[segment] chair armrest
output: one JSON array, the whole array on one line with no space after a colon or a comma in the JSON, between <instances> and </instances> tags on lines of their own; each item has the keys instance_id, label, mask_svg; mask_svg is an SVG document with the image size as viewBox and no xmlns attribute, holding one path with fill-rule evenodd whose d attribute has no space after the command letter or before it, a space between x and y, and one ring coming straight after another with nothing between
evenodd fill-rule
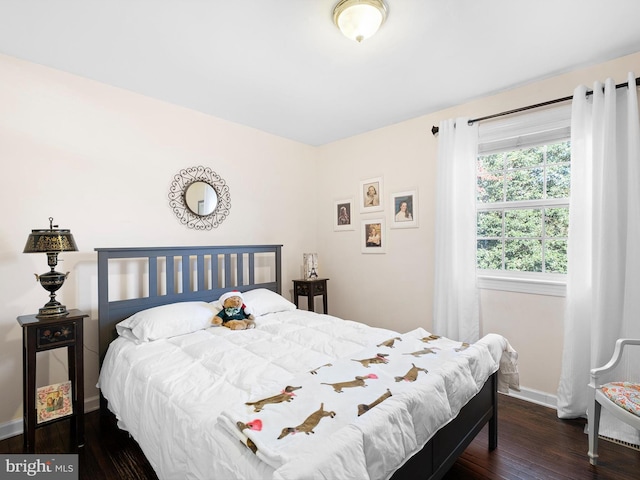
<instances>
[{"instance_id":1,"label":"chair armrest","mask_svg":"<svg viewBox=\"0 0 640 480\"><path fill-rule=\"evenodd\" d=\"M590 373L591 377L591 381L590 386L597 388L599 387L597 380L599 376L612 370L618 365L622 357L623 350L626 345L640 345L640 339L633 339L627 338L625 339L618 339L616 342L613 354L609 362L602 367L591 369Z\"/></svg>"}]
</instances>

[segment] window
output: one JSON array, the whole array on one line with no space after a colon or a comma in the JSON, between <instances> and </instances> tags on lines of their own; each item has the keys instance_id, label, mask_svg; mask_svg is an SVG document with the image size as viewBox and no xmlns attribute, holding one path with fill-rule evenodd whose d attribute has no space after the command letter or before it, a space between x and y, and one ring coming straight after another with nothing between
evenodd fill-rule
<instances>
[{"instance_id":1,"label":"window","mask_svg":"<svg viewBox=\"0 0 640 480\"><path fill-rule=\"evenodd\" d=\"M571 160L570 155L570 132L566 108L560 112L542 112L506 125L493 125L484 142L481 131L477 170L477 266L481 287L558 295L564 295L564 276L567 272L567 238L568 234Z\"/></svg>"}]
</instances>

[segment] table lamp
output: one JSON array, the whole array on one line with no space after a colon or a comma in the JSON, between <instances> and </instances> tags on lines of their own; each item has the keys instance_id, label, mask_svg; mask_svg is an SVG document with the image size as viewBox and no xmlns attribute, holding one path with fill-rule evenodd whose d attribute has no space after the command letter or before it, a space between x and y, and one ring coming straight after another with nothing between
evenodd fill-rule
<instances>
[{"instance_id":1,"label":"table lamp","mask_svg":"<svg viewBox=\"0 0 640 480\"><path fill-rule=\"evenodd\" d=\"M68 315L67 307L56 300L56 291L61 288L69 273L64 274L55 271L58 261L58 254L61 252L78 250L75 242L70 230L57 229L58 225L53 225L53 218L49 216L50 226L47 230L33 229L28 238L23 253L46 253L48 258L48 264L51 270L41 275L35 274L36 278L45 290L49 291L50 300L43 307L39 309L38 318L54 318Z\"/></svg>"}]
</instances>

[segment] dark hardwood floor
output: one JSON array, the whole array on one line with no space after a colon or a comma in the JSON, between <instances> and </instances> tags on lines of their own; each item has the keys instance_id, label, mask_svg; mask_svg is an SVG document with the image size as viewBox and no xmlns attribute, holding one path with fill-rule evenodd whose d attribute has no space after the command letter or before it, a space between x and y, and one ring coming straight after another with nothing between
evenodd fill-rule
<instances>
[{"instance_id":1,"label":"dark hardwood floor","mask_svg":"<svg viewBox=\"0 0 640 480\"><path fill-rule=\"evenodd\" d=\"M588 461L588 437L584 432L585 420L559 420L555 410L500 394L499 403L498 449L488 452L488 438L486 430L480 433L444 478L448 480L464 479L555 480L636 480L640 479L640 452L608 441L599 440L599 465L593 468Z\"/></svg>"},{"instance_id":2,"label":"dark hardwood floor","mask_svg":"<svg viewBox=\"0 0 640 480\"><path fill-rule=\"evenodd\" d=\"M488 452L486 426L444 478L448 480L466 479L553 480L579 480L583 479L602 480L640 480L640 452L605 441L600 441L600 465L593 467L589 464L587 456L587 440L583 420L559 420L554 410L500 394L499 401L499 435L498 448L492 452ZM116 427L111 420L101 418L97 411L85 415L86 445L79 450L80 480L118 479L149 480L157 478L136 443ZM36 453L71 453L68 422L63 421L38 429L36 437ZM0 441L0 453L22 453L22 435Z\"/></svg>"}]
</instances>

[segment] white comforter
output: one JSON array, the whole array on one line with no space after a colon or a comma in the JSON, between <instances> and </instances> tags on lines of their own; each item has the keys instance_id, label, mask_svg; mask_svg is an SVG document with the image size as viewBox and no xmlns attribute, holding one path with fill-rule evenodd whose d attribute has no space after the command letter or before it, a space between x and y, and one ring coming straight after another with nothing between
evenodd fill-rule
<instances>
[{"instance_id":1,"label":"white comforter","mask_svg":"<svg viewBox=\"0 0 640 480\"><path fill-rule=\"evenodd\" d=\"M498 335L488 335L465 350L456 352L457 343L442 338L439 345L421 343L419 339L430 334L421 328L402 336L403 341L394 343L393 353L405 362L381 376L404 375L413 364L426 368L430 373L419 372L416 382L399 382L396 392L354 422L340 422L328 441L321 436L309 446L298 447L294 456L280 449L274 459L256 456L231 433L237 414L250 419L254 408L243 404L260 399L300 380L312 370L332 362L344 365L346 376L352 375L348 365L365 353L382 351L381 343L400 335L394 332L311 312L297 310L261 316L256 330L236 331L215 327L185 335L138 345L122 337L112 343L101 370L99 385L112 411L137 441L161 479L229 479L282 480L339 478L344 479L384 479L426 443L437 430L450 421L498 367L504 352L510 350L507 340ZM374 400L387 389L372 379L366 389L348 389L335 397L344 397L335 407L326 404L324 409L341 410L354 390L366 390ZM405 355L433 345L439 348L438 354ZM318 431L329 421L328 417L319 424ZM227 428L223 425L225 417L229 419ZM389 422L399 427L390 430ZM323 375L322 367L314 377ZM289 405L296 404L300 398L295 398Z\"/></svg>"}]
</instances>

